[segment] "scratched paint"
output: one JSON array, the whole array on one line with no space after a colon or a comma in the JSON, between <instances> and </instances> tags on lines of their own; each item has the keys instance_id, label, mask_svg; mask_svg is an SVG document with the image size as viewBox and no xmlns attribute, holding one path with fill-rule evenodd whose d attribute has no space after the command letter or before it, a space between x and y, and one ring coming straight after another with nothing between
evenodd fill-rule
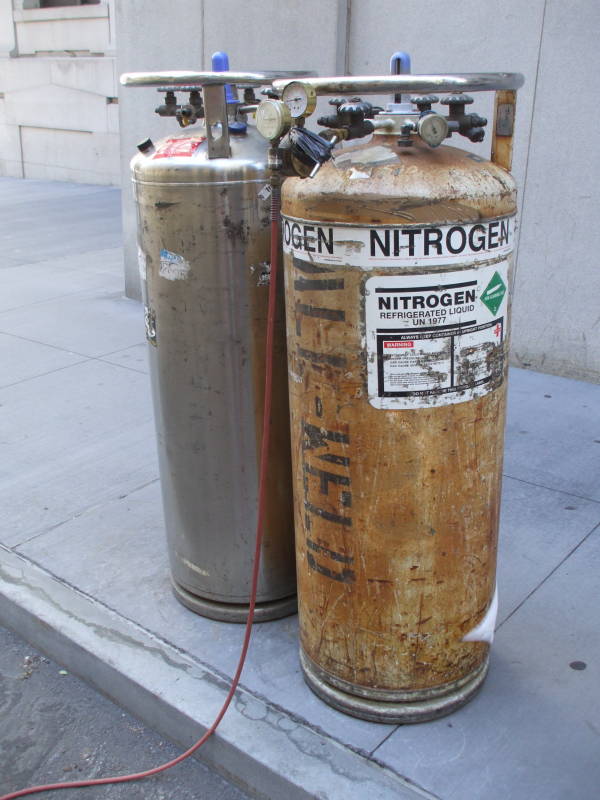
<instances>
[{"instance_id":1,"label":"scratched paint","mask_svg":"<svg viewBox=\"0 0 600 800\"><path fill-rule=\"evenodd\" d=\"M138 217L139 242L147 260L145 292L147 335L151 344L150 365L169 556L177 596L196 611L223 618L245 620L254 545L257 481L262 434L270 248L268 196L257 198L257 192L266 184L264 139L252 132L232 146L232 157L219 165L207 158L206 142L202 142L191 158L148 159L140 154L133 161ZM288 389L283 282L278 282L273 367L273 412L270 419L271 446L267 480L269 490L265 506L263 547L257 599L259 619L294 612L295 576L289 434Z\"/></svg>"},{"instance_id":2,"label":"scratched paint","mask_svg":"<svg viewBox=\"0 0 600 800\"><path fill-rule=\"evenodd\" d=\"M463 640L485 616L494 593L505 409L508 330L501 344L503 377L491 392L466 402L429 408L381 410L369 404L364 297L366 279L391 273L382 267L365 270L354 263L329 263L315 251L307 260L287 252L285 260L289 371L302 379L289 381L290 397L301 649L330 681L357 695L390 698L409 695L416 699L476 673L483 665L489 646L487 642ZM288 179L283 188L283 215L321 225L397 225L407 218L414 224L443 226L511 216L516 210L516 191L511 177L492 163L470 159L465 152L444 146L432 151L419 144L401 153L392 137L383 137L390 157L372 166L370 180L353 180L351 170L361 163L360 155L324 167L314 180ZM436 272L435 259L429 267L408 267L405 274ZM364 249L354 246L350 262ZM469 381L469 367L465 363L463 379Z\"/></svg>"}]
</instances>

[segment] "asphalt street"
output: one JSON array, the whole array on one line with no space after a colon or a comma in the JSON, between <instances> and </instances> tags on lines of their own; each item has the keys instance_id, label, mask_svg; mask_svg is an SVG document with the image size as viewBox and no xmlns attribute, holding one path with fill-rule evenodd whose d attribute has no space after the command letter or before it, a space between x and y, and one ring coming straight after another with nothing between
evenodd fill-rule
<instances>
[{"instance_id":1,"label":"asphalt street","mask_svg":"<svg viewBox=\"0 0 600 800\"><path fill-rule=\"evenodd\" d=\"M178 755L181 751L59 665L46 658L13 633L0 627L0 794L43 783L79 780L140 771L160 764ZM194 759L189 759L166 773L139 782L95 787L34 795L40 797L91 800L204 800L249 800L249 796Z\"/></svg>"}]
</instances>

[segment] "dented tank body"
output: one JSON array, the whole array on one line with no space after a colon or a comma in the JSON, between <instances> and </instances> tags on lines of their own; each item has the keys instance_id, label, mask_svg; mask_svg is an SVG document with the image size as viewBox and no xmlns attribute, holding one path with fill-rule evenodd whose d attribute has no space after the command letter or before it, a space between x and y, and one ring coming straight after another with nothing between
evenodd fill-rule
<instances>
[{"instance_id":1,"label":"dented tank body","mask_svg":"<svg viewBox=\"0 0 600 800\"><path fill-rule=\"evenodd\" d=\"M284 183L282 200L298 582L302 666L309 685L331 705L359 717L386 722L418 721L446 714L473 696L485 678L494 611L496 559L503 450L512 255L515 234L516 186L507 170L463 150L445 146L432 149L416 139L411 147L399 147L397 136L375 135L370 142L344 149L311 180L289 179Z\"/></svg>"},{"instance_id":2,"label":"dented tank body","mask_svg":"<svg viewBox=\"0 0 600 800\"><path fill-rule=\"evenodd\" d=\"M132 159L132 172L137 205L140 267L143 289L163 501L173 582L177 598L195 612L218 619L243 622L247 615L255 536L265 363L264 348L269 278L269 198L264 141L251 129L230 137L231 158L210 158L203 133L166 139ZM283 290L279 298L274 367L274 411L271 422L271 455L263 550L256 611L257 622L296 612L296 605Z\"/></svg>"}]
</instances>

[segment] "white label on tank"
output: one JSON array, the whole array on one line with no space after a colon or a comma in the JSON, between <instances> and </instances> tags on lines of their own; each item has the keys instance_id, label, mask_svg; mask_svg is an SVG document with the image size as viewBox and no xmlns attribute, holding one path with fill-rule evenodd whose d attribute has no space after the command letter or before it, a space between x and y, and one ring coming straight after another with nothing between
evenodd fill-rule
<instances>
[{"instance_id":1,"label":"white label on tank","mask_svg":"<svg viewBox=\"0 0 600 800\"><path fill-rule=\"evenodd\" d=\"M146 256L143 250L139 244L137 245L138 264L140 277L142 281L146 281L147 273L147 269Z\"/></svg>"},{"instance_id":2,"label":"white label on tank","mask_svg":"<svg viewBox=\"0 0 600 800\"><path fill-rule=\"evenodd\" d=\"M265 184L262 188L258 193L258 197L264 201L269 200L272 194L272 188L270 184Z\"/></svg>"},{"instance_id":3,"label":"white label on tank","mask_svg":"<svg viewBox=\"0 0 600 800\"><path fill-rule=\"evenodd\" d=\"M504 217L469 223L444 225L412 224L410 212L398 209L399 220L406 216L406 225L388 226L358 226L320 223L283 216L283 250L301 260L325 264L355 266L367 271L382 268L454 265L500 257L513 251L515 232L515 217Z\"/></svg>"},{"instance_id":4,"label":"white label on tank","mask_svg":"<svg viewBox=\"0 0 600 800\"><path fill-rule=\"evenodd\" d=\"M164 249L160 250L160 275L164 278L171 281L178 280L184 280L188 275L190 268L189 263L180 255Z\"/></svg>"},{"instance_id":5,"label":"white label on tank","mask_svg":"<svg viewBox=\"0 0 600 800\"><path fill-rule=\"evenodd\" d=\"M366 343L368 359L368 391L370 404L381 409L410 409L439 406L463 402L482 396L501 385L504 371L504 343L508 329L508 259L482 267L424 274L377 276L369 278L365 284Z\"/></svg>"}]
</instances>

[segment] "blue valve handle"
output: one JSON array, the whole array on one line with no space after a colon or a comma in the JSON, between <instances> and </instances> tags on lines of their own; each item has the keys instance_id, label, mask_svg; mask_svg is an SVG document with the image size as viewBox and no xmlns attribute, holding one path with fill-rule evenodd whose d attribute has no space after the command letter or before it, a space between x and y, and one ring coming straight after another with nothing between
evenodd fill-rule
<instances>
[{"instance_id":1,"label":"blue valve handle","mask_svg":"<svg viewBox=\"0 0 600 800\"><path fill-rule=\"evenodd\" d=\"M212 56L211 64L213 72L225 72L229 71L229 61L228 54L222 51L217 51ZM247 129L247 123L239 121L229 121L228 128L230 133L240 135L245 133ZM235 98L232 88L230 84L224 84L226 104L239 103L240 101Z\"/></svg>"},{"instance_id":2,"label":"blue valve handle","mask_svg":"<svg viewBox=\"0 0 600 800\"><path fill-rule=\"evenodd\" d=\"M390 63L390 74L411 74L411 57L407 52L401 51L397 51L391 56Z\"/></svg>"},{"instance_id":3,"label":"blue valve handle","mask_svg":"<svg viewBox=\"0 0 600 800\"><path fill-rule=\"evenodd\" d=\"M390 63L390 74L394 75L405 74L411 74L411 59L409 54L404 51L397 51L391 56ZM402 97L400 93L396 93L394 96L394 103L402 103Z\"/></svg>"},{"instance_id":4,"label":"blue valve handle","mask_svg":"<svg viewBox=\"0 0 600 800\"><path fill-rule=\"evenodd\" d=\"M217 72L224 72L229 71L229 61L228 54L222 51L217 51L212 56L212 71ZM230 84L225 84L225 95L227 104L239 102L234 96L232 89Z\"/></svg>"}]
</instances>

